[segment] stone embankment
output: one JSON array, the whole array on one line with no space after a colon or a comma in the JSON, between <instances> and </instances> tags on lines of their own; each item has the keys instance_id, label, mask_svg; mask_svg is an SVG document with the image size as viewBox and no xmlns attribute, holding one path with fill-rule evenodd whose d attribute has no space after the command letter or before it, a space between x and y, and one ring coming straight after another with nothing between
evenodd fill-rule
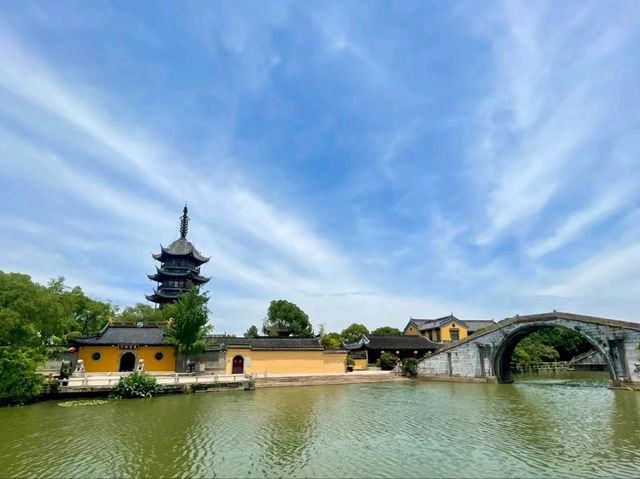
<instances>
[{"instance_id":1,"label":"stone embankment","mask_svg":"<svg viewBox=\"0 0 640 479\"><path fill-rule=\"evenodd\" d=\"M251 390L257 388L297 386L328 385L364 383L398 382L410 380L408 378L386 371L359 371L350 373L317 375L309 374L297 374L277 376L261 375L197 375L189 374L155 375L159 384L163 386L163 393L202 392L224 391L233 389L240 390ZM43 392L44 398L76 397L89 396L107 396L118 381L121 375L96 375L86 374L80 377L73 377L68 380L60 382L60 387L54 388L47 386Z\"/></svg>"},{"instance_id":2,"label":"stone embankment","mask_svg":"<svg viewBox=\"0 0 640 479\"><path fill-rule=\"evenodd\" d=\"M358 371L349 373L339 374L313 375L299 375L256 377L255 382L256 388L295 386L329 385L344 384L369 383L396 382L401 382L410 381L409 378L392 373L388 371Z\"/></svg>"}]
</instances>

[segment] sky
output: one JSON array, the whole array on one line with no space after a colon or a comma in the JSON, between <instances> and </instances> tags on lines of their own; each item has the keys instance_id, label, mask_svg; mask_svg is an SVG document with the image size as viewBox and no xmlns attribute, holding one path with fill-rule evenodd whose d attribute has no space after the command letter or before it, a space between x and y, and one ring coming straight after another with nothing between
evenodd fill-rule
<instances>
[{"instance_id":1,"label":"sky","mask_svg":"<svg viewBox=\"0 0 640 479\"><path fill-rule=\"evenodd\" d=\"M640 4L636 1L501 2L497 1L360 1L356 2L216 1L189 2L21 1L0 2L0 270L26 273L41 284L61 275L93 297L125 306L144 301L155 285L145 275L155 271L152 254L179 237L179 218L186 201L191 218L189 238L210 261L201 270L209 277L211 318L216 333L243 333L251 324L261 325L271 299L292 300L308 314L314 326L337 332L353 322L403 328L410 318L435 318L452 313L462 319L493 319L558 310L640 322Z\"/></svg>"}]
</instances>

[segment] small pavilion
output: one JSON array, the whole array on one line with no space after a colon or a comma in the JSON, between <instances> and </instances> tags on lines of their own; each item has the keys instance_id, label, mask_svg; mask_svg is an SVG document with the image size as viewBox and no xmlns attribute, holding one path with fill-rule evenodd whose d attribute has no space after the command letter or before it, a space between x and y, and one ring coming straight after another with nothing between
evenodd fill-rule
<instances>
[{"instance_id":1,"label":"small pavilion","mask_svg":"<svg viewBox=\"0 0 640 479\"><path fill-rule=\"evenodd\" d=\"M390 352L401 359L409 357L413 357L420 358L431 352L437 350L441 345L437 344L422 336L370 336L362 335L360 339L354 343L343 343L344 348L348 350L351 357L355 359L357 367L360 361L365 360L364 364L373 364L378 360L383 352Z\"/></svg>"}]
</instances>

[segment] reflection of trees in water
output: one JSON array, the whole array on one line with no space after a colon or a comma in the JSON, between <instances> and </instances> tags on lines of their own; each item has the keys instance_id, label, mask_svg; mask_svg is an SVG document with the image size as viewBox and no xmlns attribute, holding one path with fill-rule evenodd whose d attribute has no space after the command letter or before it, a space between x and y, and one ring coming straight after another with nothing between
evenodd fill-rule
<instances>
[{"instance_id":1,"label":"reflection of trees in water","mask_svg":"<svg viewBox=\"0 0 640 479\"><path fill-rule=\"evenodd\" d=\"M611 407L611 444L617 453L617 461L623 460L630 464L635 464L636 468L640 467L640 394L636 391L613 391L614 396L613 407Z\"/></svg>"},{"instance_id":2,"label":"reflection of trees in water","mask_svg":"<svg viewBox=\"0 0 640 479\"><path fill-rule=\"evenodd\" d=\"M195 462L200 440L195 440L202 435L197 431L203 424L208 411L206 402L194 395L177 395L146 399L135 399L119 401L110 408L107 429L103 435L113 437L116 443L109 446L111 451L118 451L122 458L117 469L109 471L109 475L122 476L155 477L189 474L189 469Z\"/></svg>"}]
</instances>

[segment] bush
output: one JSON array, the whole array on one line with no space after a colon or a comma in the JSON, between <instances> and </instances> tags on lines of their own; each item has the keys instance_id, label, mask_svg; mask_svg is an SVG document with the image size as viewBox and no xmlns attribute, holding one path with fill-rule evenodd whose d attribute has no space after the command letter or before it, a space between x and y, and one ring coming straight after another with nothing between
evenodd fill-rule
<instances>
[{"instance_id":1,"label":"bush","mask_svg":"<svg viewBox=\"0 0 640 479\"><path fill-rule=\"evenodd\" d=\"M163 389L157 382L156 378L148 374L136 372L128 376L122 377L112 391L112 396L118 398L152 397L154 395L159 393Z\"/></svg>"},{"instance_id":2,"label":"bush","mask_svg":"<svg viewBox=\"0 0 640 479\"><path fill-rule=\"evenodd\" d=\"M409 357L411 358L406 358L403 363L403 370L406 376L413 377L417 376L417 370L418 360L417 358Z\"/></svg>"},{"instance_id":3,"label":"bush","mask_svg":"<svg viewBox=\"0 0 640 479\"><path fill-rule=\"evenodd\" d=\"M387 352L383 352L380 357L375 364L383 370L393 370L396 365L398 361L396 357L391 353Z\"/></svg>"},{"instance_id":4,"label":"bush","mask_svg":"<svg viewBox=\"0 0 640 479\"><path fill-rule=\"evenodd\" d=\"M355 366L355 361L352 357L348 356L347 357L345 361L345 362L347 366Z\"/></svg>"},{"instance_id":5,"label":"bush","mask_svg":"<svg viewBox=\"0 0 640 479\"><path fill-rule=\"evenodd\" d=\"M43 380L41 376L36 373L36 368L37 362L32 351L16 348L0 348L0 405L21 405L29 402L40 395Z\"/></svg>"}]
</instances>

